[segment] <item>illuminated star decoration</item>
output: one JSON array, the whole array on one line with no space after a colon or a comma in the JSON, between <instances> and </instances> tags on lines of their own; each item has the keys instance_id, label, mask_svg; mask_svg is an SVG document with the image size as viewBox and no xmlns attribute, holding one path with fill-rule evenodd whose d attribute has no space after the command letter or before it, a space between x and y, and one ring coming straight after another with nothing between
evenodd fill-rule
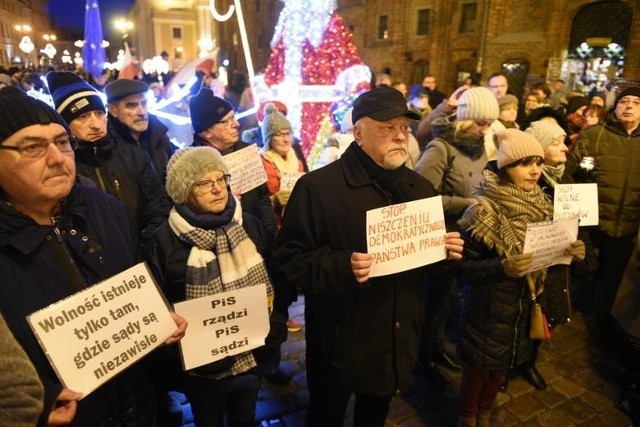
<instances>
[{"instance_id":1,"label":"illuminated star decoration","mask_svg":"<svg viewBox=\"0 0 640 427\"><path fill-rule=\"evenodd\" d=\"M84 61L83 66L87 71L95 77L99 77L103 72L106 56L104 47L102 45L103 35L99 8L97 0L87 0L85 7L85 25L84 40L86 41L83 47L82 57Z\"/></svg>"}]
</instances>

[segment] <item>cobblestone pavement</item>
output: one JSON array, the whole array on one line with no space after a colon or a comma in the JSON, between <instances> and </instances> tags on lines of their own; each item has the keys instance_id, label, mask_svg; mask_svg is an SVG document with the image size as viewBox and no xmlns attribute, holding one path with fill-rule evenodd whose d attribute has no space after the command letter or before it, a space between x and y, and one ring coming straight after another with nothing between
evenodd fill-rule
<instances>
[{"instance_id":1,"label":"cobblestone pavement","mask_svg":"<svg viewBox=\"0 0 640 427\"><path fill-rule=\"evenodd\" d=\"M616 407L621 398L620 384L628 383L632 378L615 360L615 348L610 348L607 353L597 348L587 330L587 324L580 314L576 313L571 323L554 329L552 340L542 344L539 353L537 367L548 383L547 390L538 391L520 377L510 380L508 393L499 393L491 422L491 426L597 427L601 426L618 427L633 426L632 420ZM283 344L281 369L292 378L287 386L273 385L263 380L256 413L260 426L303 427L308 399L305 368L305 344L304 331L289 334L287 341ZM418 378L414 386L403 397L393 398L386 426L419 427L447 427L455 425L458 412L459 373L446 371L451 383L443 390L434 388ZM290 316L303 324L304 298L300 297L290 308ZM189 407L184 405L184 426L193 426ZM352 421L348 417L344 426L352 426Z\"/></svg>"}]
</instances>

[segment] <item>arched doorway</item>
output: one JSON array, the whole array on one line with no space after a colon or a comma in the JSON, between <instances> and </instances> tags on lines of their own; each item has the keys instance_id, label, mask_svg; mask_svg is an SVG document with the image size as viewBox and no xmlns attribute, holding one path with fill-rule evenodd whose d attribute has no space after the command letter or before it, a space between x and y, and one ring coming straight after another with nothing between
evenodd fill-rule
<instances>
[{"instance_id":1,"label":"arched doorway","mask_svg":"<svg viewBox=\"0 0 640 427\"><path fill-rule=\"evenodd\" d=\"M572 22L568 58L564 68L563 77L571 88L580 88L586 91L600 87L608 81L615 80L621 76L624 64L625 53L628 45L633 17L633 9L624 1L600 1L583 6L576 14Z\"/></svg>"}]
</instances>

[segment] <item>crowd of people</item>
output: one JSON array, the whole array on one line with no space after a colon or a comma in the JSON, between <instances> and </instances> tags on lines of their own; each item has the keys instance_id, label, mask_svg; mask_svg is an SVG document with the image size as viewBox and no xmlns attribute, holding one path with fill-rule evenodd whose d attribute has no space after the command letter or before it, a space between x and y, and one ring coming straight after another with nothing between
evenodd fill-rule
<instances>
[{"instance_id":1,"label":"crowd of people","mask_svg":"<svg viewBox=\"0 0 640 427\"><path fill-rule=\"evenodd\" d=\"M603 342L618 337L625 347L623 363L635 373L632 361L640 355L639 304L634 279L640 218L640 87L627 87L612 96L597 92L586 96L565 90L562 81L531 86L520 100L509 91L509 78L500 72L489 76L484 87L469 81L447 95L438 89L433 74L411 88L386 76L356 98L324 152L320 167L310 172L287 114L286 99L259 104L257 118L242 131L236 115L246 94L238 80L227 98L206 84L187 98L194 143L178 150L169 140L166 126L147 111L147 82L121 78L100 86L70 71L49 71L44 77L55 108L30 96L18 72L0 76L0 266L4 284L0 289L1 385L0 414L13 425L180 426L181 415L171 403L169 391L180 390L190 402L196 426L254 426L256 403L261 379L287 382L279 370L280 346L299 326L289 320L288 308L301 291L305 298L306 365L309 394L307 426L343 426L348 401L355 396L353 420L356 426L384 426L392 397L408 389L417 374L437 389L447 386L450 371L462 371L458 427L488 427L497 394L509 388L509 379L519 374L541 391L547 383L535 366L541 338L530 333L534 305L543 307L548 329L570 322L573 308L586 314ZM178 342L190 334L189 313L171 310L176 330L149 355L85 396L65 387L27 321L27 316L145 261L169 305L264 286L264 294L255 295L268 314L264 344L186 371ZM442 196L444 261L381 276L374 273L375 257L367 251L367 211L429 198ZM564 253L571 262L530 271L534 255L523 251L528 226L554 218L553 194L559 184L597 183L599 226L583 227ZM256 144L266 180L241 194L233 186L228 158ZM628 403L626 410L637 417L638 408Z\"/></svg>"}]
</instances>

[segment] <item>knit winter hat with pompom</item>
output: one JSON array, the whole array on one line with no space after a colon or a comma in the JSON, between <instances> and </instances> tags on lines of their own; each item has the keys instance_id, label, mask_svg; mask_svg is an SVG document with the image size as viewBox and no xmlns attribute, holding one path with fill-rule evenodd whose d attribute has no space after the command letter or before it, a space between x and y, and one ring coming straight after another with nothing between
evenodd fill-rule
<instances>
[{"instance_id":1,"label":"knit winter hat with pompom","mask_svg":"<svg viewBox=\"0 0 640 427\"><path fill-rule=\"evenodd\" d=\"M284 114L279 111L275 105L269 103L264 108L264 118L261 125L263 144L264 147L269 147L271 138L276 134L286 130L291 130L291 125Z\"/></svg>"},{"instance_id":2,"label":"knit winter hat with pompom","mask_svg":"<svg viewBox=\"0 0 640 427\"><path fill-rule=\"evenodd\" d=\"M188 199L191 190L194 184L202 179L205 174L211 171L219 170L228 175L228 169L221 154L215 149L210 147L186 147L175 152L168 163L165 188L169 196L175 204L184 204Z\"/></svg>"},{"instance_id":3,"label":"knit winter hat with pompom","mask_svg":"<svg viewBox=\"0 0 640 427\"><path fill-rule=\"evenodd\" d=\"M498 146L497 163L498 168L502 168L525 158L533 156L538 156L544 159L544 151L541 146L533 135L517 129L507 129L494 134L494 143Z\"/></svg>"}]
</instances>

